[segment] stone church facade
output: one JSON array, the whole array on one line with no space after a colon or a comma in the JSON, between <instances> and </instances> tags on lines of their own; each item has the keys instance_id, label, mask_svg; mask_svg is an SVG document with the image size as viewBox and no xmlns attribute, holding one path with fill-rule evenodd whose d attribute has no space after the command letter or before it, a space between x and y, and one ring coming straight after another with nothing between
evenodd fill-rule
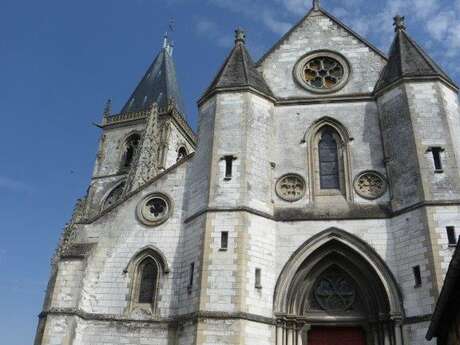
<instances>
[{"instance_id":1,"label":"stone church facade","mask_svg":"<svg viewBox=\"0 0 460 345\"><path fill-rule=\"evenodd\" d=\"M120 113L113 114L108 103L100 126L102 133L92 180L86 196L77 203L73 217L65 229L53 261L52 272L36 336L35 345L88 345L113 344L172 345L256 344L261 345L428 345L425 336L455 244L455 227L460 227L460 128L458 87L408 34L402 17L395 17L395 37L388 57L321 7L315 0L312 10L255 64L245 46L245 33L237 29L234 47L214 80L198 102L199 114L198 135L187 124L168 40Z\"/></svg>"}]
</instances>

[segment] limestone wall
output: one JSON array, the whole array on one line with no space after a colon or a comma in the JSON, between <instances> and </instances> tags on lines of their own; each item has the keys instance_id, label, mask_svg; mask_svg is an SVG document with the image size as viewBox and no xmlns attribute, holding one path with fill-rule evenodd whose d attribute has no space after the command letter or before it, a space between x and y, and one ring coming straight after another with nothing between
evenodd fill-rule
<instances>
[{"instance_id":1,"label":"limestone wall","mask_svg":"<svg viewBox=\"0 0 460 345\"><path fill-rule=\"evenodd\" d=\"M269 86L277 97L283 98L292 97L312 97L317 95L300 87L293 78L293 71L295 64L306 54L318 50L328 50L340 53L350 62L351 74L349 83L334 95L360 94L372 92L385 62L384 58L379 55L366 45L353 36L326 16L319 13L311 13L290 35L287 39L263 60L260 68Z\"/></svg>"}]
</instances>

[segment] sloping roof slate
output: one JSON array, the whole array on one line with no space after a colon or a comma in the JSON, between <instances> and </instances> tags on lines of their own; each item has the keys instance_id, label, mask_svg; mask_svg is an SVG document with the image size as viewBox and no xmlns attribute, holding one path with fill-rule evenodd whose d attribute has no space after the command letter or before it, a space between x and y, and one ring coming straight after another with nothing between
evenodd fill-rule
<instances>
[{"instance_id":1,"label":"sloping roof slate","mask_svg":"<svg viewBox=\"0 0 460 345\"><path fill-rule=\"evenodd\" d=\"M252 88L270 97L274 97L271 91L263 77L256 68L252 59L243 42L237 42L212 83L205 93L203 98L214 90L218 90L249 87Z\"/></svg>"},{"instance_id":2,"label":"sloping roof slate","mask_svg":"<svg viewBox=\"0 0 460 345\"><path fill-rule=\"evenodd\" d=\"M172 55L172 48L166 44L157 56L125 105L122 109L122 113L142 111L152 106L153 103L157 103L160 109L165 109L168 105L169 100L173 100L177 109L185 117L185 109L176 74L176 70Z\"/></svg>"},{"instance_id":3,"label":"sloping roof slate","mask_svg":"<svg viewBox=\"0 0 460 345\"><path fill-rule=\"evenodd\" d=\"M416 42L409 37L405 30L398 30L390 50L390 54L388 62L383 71L379 80L376 85L376 90L379 90L397 81L402 78L409 77L413 78L420 77L440 77L453 86L457 87L454 81L452 81L449 77L428 55Z\"/></svg>"}]
</instances>

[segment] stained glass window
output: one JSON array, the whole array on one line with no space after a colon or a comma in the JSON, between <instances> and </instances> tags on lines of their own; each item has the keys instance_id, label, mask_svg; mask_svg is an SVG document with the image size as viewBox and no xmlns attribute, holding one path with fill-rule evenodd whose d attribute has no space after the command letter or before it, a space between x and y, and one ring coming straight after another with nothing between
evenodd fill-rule
<instances>
[{"instance_id":1,"label":"stained glass window","mask_svg":"<svg viewBox=\"0 0 460 345\"><path fill-rule=\"evenodd\" d=\"M319 159L320 181L320 189L340 189L340 176L338 154L338 150L337 143L333 135L333 129L327 129L323 131L321 139L319 143Z\"/></svg>"},{"instance_id":2,"label":"stained glass window","mask_svg":"<svg viewBox=\"0 0 460 345\"><path fill-rule=\"evenodd\" d=\"M343 274L338 270L332 270L321 276L317 282L314 291L314 295L317 302L323 310L330 311L345 311L350 309L353 305L355 301L355 295L356 297L355 289L352 282Z\"/></svg>"}]
</instances>

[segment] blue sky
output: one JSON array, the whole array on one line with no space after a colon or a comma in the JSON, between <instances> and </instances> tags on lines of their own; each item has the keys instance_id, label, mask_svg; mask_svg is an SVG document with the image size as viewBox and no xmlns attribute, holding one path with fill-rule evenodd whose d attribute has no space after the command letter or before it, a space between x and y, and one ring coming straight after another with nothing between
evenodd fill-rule
<instances>
[{"instance_id":1,"label":"blue sky","mask_svg":"<svg viewBox=\"0 0 460 345\"><path fill-rule=\"evenodd\" d=\"M177 28L174 34L176 64L192 127L196 122L196 100L208 85L233 44L233 31L238 24L247 30L249 48L256 59L274 44L279 37L311 7L310 0L173 0L2 0L0 8L0 96L2 131L0 138L0 206L2 236L0 242L0 331L2 343L13 345L31 345L49 274L49 263L64 225L69 218L76 199L85 193L91 173L100 132L92 123L100 121L106 98L113 98L115 111L120 109L160 47L163 35L171 17L175 18ZM399 0L391 1L347 0L322 0L323 6L386 52L393 36L392 18L397 12L406 15L409 32L447 71L456 81L460 81L460 0Z\"/></svg>"}]
</instances>

